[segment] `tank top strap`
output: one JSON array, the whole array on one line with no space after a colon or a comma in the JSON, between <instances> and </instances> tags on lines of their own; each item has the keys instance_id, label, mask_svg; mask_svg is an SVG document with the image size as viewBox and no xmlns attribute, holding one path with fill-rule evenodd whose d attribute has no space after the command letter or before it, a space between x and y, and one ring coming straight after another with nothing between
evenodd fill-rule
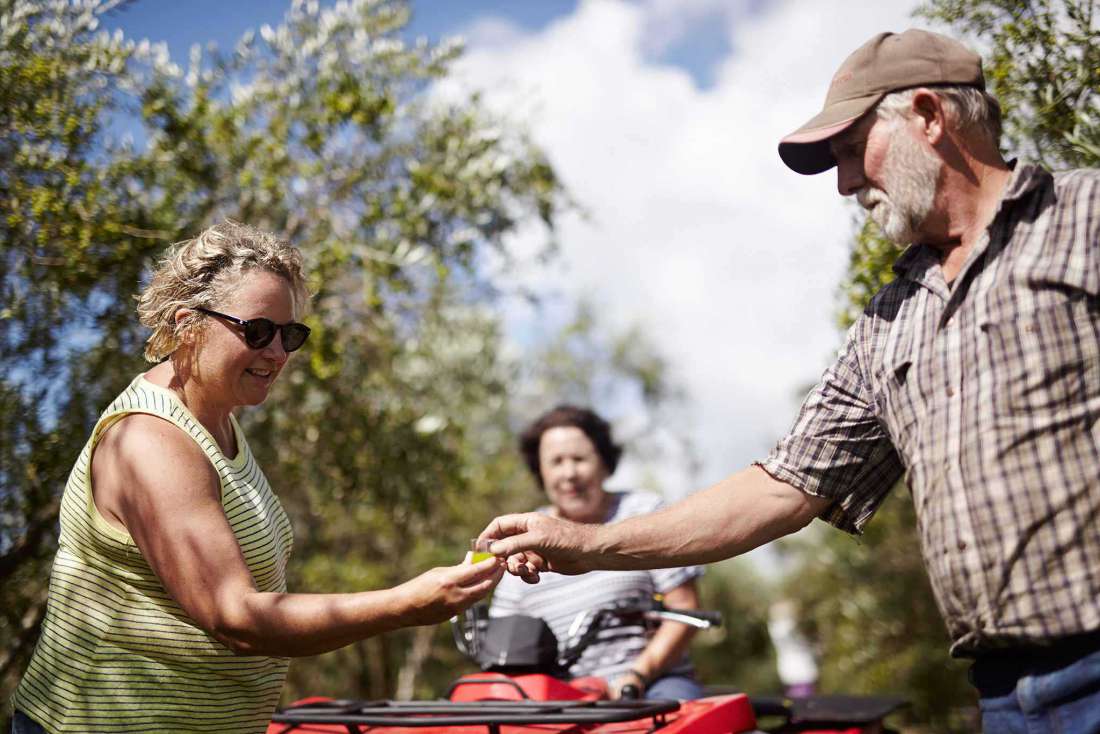
<instances>
[{"instance_id":1,"label":"tank top strap","mask_svg":"<svg viewBox=\"0 0 1100 734\"><path fill-rule=\"evenodd\" d=\"M90 448L93 449L107 429L129 414L142 413L156 416L173 424L190 437L204 452L220 475L239 470L246 464L249 448L235 416L230 415L237 451L234 457L226 456L212 435L194 416L172 391L151 382L139 374L121 394L105 409L99 418L90 438Z\"/></svg>"}]
</instances>

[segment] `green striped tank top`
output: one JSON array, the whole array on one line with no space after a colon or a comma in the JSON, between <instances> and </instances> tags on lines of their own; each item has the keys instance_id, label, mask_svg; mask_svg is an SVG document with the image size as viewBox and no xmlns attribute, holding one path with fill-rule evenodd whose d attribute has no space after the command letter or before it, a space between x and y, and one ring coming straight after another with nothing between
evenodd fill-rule
<instances>
[{"instance_id":1,"label":"green striped tank top","mask_svg":"<svg viewBox=\"0 0 1100 734\"><path fill-rule=\"evenodd\" d=\"M289 663L285 658L238 656L197 626L169 596L129 535L106 522L93 504L90 482L90 461L95 445L107 427L130 413L151 413L176 425L199 444L220 475L223 507L259 591L285 592L285 568L293 542L289 520L252 455L237 422L232 419L238 449L236 458L227 458L210 435L171 392L139 377L103 412L68 478L60 508L60 541L51 576L46 617L33 657L14 697L14 705L52 732L263 732L278 701Z\"/></svg>"}]
</instances>

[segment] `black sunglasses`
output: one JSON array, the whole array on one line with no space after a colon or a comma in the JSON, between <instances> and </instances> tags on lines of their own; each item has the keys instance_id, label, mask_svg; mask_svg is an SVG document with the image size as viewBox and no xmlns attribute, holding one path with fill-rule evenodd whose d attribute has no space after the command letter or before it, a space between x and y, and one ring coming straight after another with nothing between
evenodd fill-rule
<instances>
[{"instance_id":1,"label":"black sunglasses","mask_svg":"<svg viewBox=\"0 0 1100 734\"><path fill-rule=\"evenodd\" d=\"M298 350L306 342L311 330L303 324L295 322L284 324L277 324L266 318L257 318L244 320L205 308L194 308L199 312L220 318L242 327L245 342L250 348L259 349L266 347L273 341L276 333L280 331L282 346L287 353Z\"/></svg>"}]
</instances>

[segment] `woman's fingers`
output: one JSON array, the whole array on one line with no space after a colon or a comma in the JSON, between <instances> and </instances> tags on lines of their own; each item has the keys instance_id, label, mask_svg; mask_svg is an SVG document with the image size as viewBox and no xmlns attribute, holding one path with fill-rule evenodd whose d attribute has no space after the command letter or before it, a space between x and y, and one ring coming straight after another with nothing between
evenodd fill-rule
<instances>
[{"instance_id":1,"label":"woman's fingers","mask_svg":"<svg viewBox=\"0 0 1100 734\"><path fill-rule=\"evenodd\" d=\"M499 570L503 571L504 566L502 560L494 556L475 563L469 563L469 552L467 558L461 564L443 569L457 586L468 586L479 582L484 579L492 577Z\"/></svg>"},{"instance_id":2,"label":"woman's fingers","mask_svg":"<svg viewBox=\"0 0 1100 734\"><path fill-rule=\"evenodd\" d=\"M477 599L482 597L494 588L504 575L505 571L504 566L498 566L491 575L465 588Z\"/></svg>"},{"instance_id":3,"label":"woman's fingers","mask_svg":"<svg viewBox=\"0 0 1100 734\"><path fill-rule=\"evenodd\" d=\"M449 600L453 613L457 613L467 608L486 596L499 583L505 572L504 566L500 564L490 565L489 575L485 577L479 577L455 587L453 596Z\"/></svg>"}]
</instances>

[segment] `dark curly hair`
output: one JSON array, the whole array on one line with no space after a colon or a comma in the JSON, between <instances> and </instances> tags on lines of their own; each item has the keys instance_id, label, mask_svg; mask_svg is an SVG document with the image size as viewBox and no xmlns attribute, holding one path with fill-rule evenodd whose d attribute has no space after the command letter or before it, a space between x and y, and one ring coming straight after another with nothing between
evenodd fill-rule
<instances>
[{"instance_id":1,"label":"dark curly hair","mask_svg":"<svg viewBox=\"0 0 1100 734\"><path fill-rule=\"evenodd\" d=\"M519 437L519 448L529 469L540 489L544 487L540 471L539 452L541 437L549 429L561 427L572 427L580 429L592 443L609 476L614 473L622 453L622 447L612 440L610 424L590 409L567 405L560 405L538 417Z\"/></svg>"}]
</instances>

